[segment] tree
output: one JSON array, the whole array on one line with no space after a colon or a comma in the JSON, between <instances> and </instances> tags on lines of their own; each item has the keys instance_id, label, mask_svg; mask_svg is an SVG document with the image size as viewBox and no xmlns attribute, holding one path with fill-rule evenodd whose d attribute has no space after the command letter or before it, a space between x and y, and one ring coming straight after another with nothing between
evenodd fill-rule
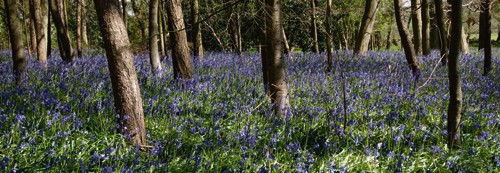
<instances>
[{"instance_id":1,"label":"tree","mask_svg":"<svg viewBox=\"0 0 500 173\"><path fill-rule=\"evenodd\" d=\"M451 2L452 9L451 22L451 41L448 68L449 87L450 93L450 99L448 107L447 127L448 135L448 148L455 148L460 146L460 125L462 106L462 96L460 76L459 69L460 45L462 28L462 0L455 0Z\"/></svg>"},{"instance_id":2,"label":"tree","mask_svg":"<svg viewBox=\"0 0 500 173\"><path fill-rule=\"evenodd\" d=\"M258 0L258 6L260 7L258 12L258 16L260 16L259 21L258 34L259 32L259 47L261 55L262 68L263 78L264 89L266 94L270 95L269 84L269 71L268 69L269 67L267 59L267 48L268 48L266 44L267 37L266 32L266 22L267 18L266 13L266 9L265 0Z\"/></svg>"},{"instance_id":3,"label":"tree","mask_svg":"<svg viewBox=\"0 0 500 173\"><path fill-rule=\"evenodd\" d=\"M48 53L47 49L48 50L47 46L48 42L48 17L49 19L48 12L48 1L44 0L30 0L34 7L32 12L34 13L35 21L36 36L37 44L36 49L37 47L37 60L45 66L46 64Z\"/></svg>"},{"instance_id":4,"label":"tree","mask_svg":"<svg viewBox=\"0 0 500 173\"><path fill-rule=\"evenodd\" d=\"M365 10L363 16L357 37L355 48L355 52L362 55L366 54L370 40L371 34L373 30L373 27L375 19L375 13L376 13L379 0L366 0L365 6Z\"/></svg>"},{"instance_id":5,"label":"tree","mask_svg":"<svg viewBox=\"0 0 500 173\"><path fill-rule=\"evenodd\" d=\"M240 18L237 4L235 4L227 8L227 14L229 29L231 37L232 42L231 46L232 50L236 52L240 57L242 52L241 43L240 23ZM229 4L232 1L228 0L225 0L225 3Z\"/></svg>"},{"instance_id":6,"label":"tree","mask_svg":"<svg viewBox=\"0 0 500 173\"><path fill-rule=\"evenodd\" d=\"M83 0L77 0L77 7L76 24L76 33L77 51L78 57L81 57L82 55L82 20Z\"/></svg>"},{"instance_id":7,"label":"tree","mask_svg":"<svg viewBox=\"0 0 500 173\"><path fill-rule=\"evenodd\" d=\"M80 0L81 2L82 7L81 16L81 29L80 27L81 33L81 40L82 40L84 45L86 46L90 43L88 43L87 26L87 16L86 18L87 12L87 6L85 2L85 0Z\"/></svg>"},{"instance_id":8,"label":"tree","mask_svg":"<svg viewBox=\"0 0 500 173\"><path fill-rule=\"evenodd\" d=\"M11 47L12 52L13 66L16 82L18 84L20 83L23 77L24 69L26 65L26 59L24 55L24 47L22 38L23 36L22 29L23 31L21 20L19 17L20 16L16 2L16 0L4 0L4 4L6 12L7 22L6 22L8 27Z\"/></svg>"},{"instance_id":9,"label":"tree","mask_svg":"<svg viewBox=\"0 0 500 173\"><path fill-rule=\"evenodd\" d=\"M72 62L73 60L73 49L71 43L71 39L68 30L68 23L63 0L51 0L50 7L51 12L54 23L56 27L58 42L60 54L62 59L67 62Z\"/></svg>"},{"instance_id":10,"label":"tree","mask_svg":"<svg viewBox=\"0 0 500 173\"><path fill-rule=\"evenodd\" d=\"M282 30L281 19L281 0L266 0L265 8L266 26L266 45L267 47L266 52L265 61L267 61L269 82L269 86L270 96L274 105L274 109L277 116L285 116L286 111L290 108L289 98L286 78L285 71L285 64L283 54L282 45L281 45L283 37L281 35Z\"/></svg>"},{"instance_id":11,"label":"tree","mask_svg":"<svg viewBox=\"0 0 500 173\"><path fill-rule=\"evenodd\" d=\"M122 8L121 7L122 11L122 16L124 23L125 27L127 28L128 25L127 20L127 4L126 0L121 0L121 4Z\"/></svg>"},{"instance_id":12,"label":"tree","mask_svg":"<svg viewBox=\"0 0 500 173\"><path fill-rule=\"evenodd\" d=\"M317 32L316 19L316 0L310 0L311 10L311 35L313 38L313 48L314 53L319 53L318 36Z\"/></svg>"},{"instance_id":13,"label":"tree","mask_svg":"<svg viewBox=\"0 0 500 173\"><path fill-rule=\"evenodd\" d=\"M490 0L481 0L481 8L479 25L479 31L480 29L479 35L480 49L483 49L484 55L484 69L483 75L486 77L491 70L491 60L492 62L491 55L491 21L490 23L491 17L491 4Z\"/></svg>"},{"instance_id":14,"label":"tree","mask_svg":"<svg viewBox=\"0 0 500 173\"><path fill-rule=\"evenodd\" d=\"M30 38L31 42L30 46L31 51L35 52L37 49L37 40L35 22L35 12L34 8L33 0L29 0L29 12L30 10L29 22Z\"/></svg>"},{"instance_id":15,"label":"tree","mask_svg":"<svg viewBox=\"0 0 500 173\"><path fill-rule=\"evenodd\" d=\"M159 3L158 0L150 0L149 17L149 49L150 61L152 68L153 73L155 73L162 70L159 54L158 47L158 7Z\"/></svg>"},{"instance_id":16,"label":"tree","mask_svg":"<svg viewBox=\"0 0 500 173\"><path fill-rule=\"evenodd\" d=\"M411 0L411 9L412 13L411 14L412 20L413 36L413 40L414 48L416 53L421 52L422 37L421 32L422 25L421 10L420 12L421 7L420 0Z\"/></svg>"},{"instance_id":17,"label":"tree","mask_svg":"<svg viewBox=\"0 0 500 173\"><path fill-rule=\"evenodd\" d=\"M194 47L193 51L194 56L199 58L203 59L204 55L203 50L202 38L201 25L199 22L199 0L191 0L191 18L193 30L192 34L193 42L193 47Z\"/></svg>"},{"instance_id":18,"label":"tree","mask_svg":"<svg viewBox=\"0 0 500 173\"><path fill-rule=\"evenodd\" d=\"M118 130L129 139L129 144L136 146L143 146L147 145L142 100L140 93L140 89L135 68L127 32L126 28L122 19L118 0L94 0L95 7L97 12L101 31L103 38L113 90L114 104L117 115Z\"/></svg>"},{"instance_id":19,"label":"tree","mask_svg":"<svg viewBox=\"0 0 500 173\"><path fill-rule=\"evenodd\" d=\"M166 8L168 16L169 31L171 34L170 44L172 51L173 66L174 74L174 78L179 79L177 78L190 79L192 76L193 72L190 54L189 53L189 48L187 43L187 39L184 22L182 9L180 0L169 0L166 4Z\"/></svg>"},{"instance_id":20,"label":"tree","mask_svg":"<svg viewBox=\"0 0 500 173\"><path fill-rule=\"evenodd\" d=\"M405 54L406 59L415 78L418 79L420 76L420 69L416 53L410 40L408 37L409 34L404 25L401 12L401 0L394 0L395 18L401 40L401 45L403 46Z\"/></svg>"},{"instance_id":21,"label":"tree","mask_svg":"<svg viewBox=\"0 0 500 173\"><path fill-rule=\"evenodd\" d=\"M441 61L443 66L446 65L447 61L448 51L447 40L446 36L447 34L444 23L443 0L435 0L435 13L436 21L438 28L439 39L440 47Z\"/></svg>"},{"instance_id":22,"label":"tree","mask_svg":"<svg viewBox=\"0 0 500 173\"><path fill-rule=\"evenodd\" d=\"M429 0L421 0L421 4L422 26L422 53L425 55L429 55L430 53L430 21L429 4Z\"/></svg>"},{"instance_id":23,"label":"tree","mask_svg":"<svg viewBox=\"0 0 500 173\"><path fill-rule=\"evenodd\" d=\"M333 67L332 47L331 43L332 41L332 35L330 23L331 21L331 12L332 0L327 0L327 6L325 24L326 34L326 38L327 56L327 72L331 72Z\"/></svg>"}]
</instances>

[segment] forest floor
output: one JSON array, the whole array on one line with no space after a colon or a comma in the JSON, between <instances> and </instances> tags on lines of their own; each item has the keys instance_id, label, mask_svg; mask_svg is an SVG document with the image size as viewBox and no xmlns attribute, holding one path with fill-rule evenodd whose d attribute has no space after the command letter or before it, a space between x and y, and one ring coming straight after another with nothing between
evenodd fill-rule
<instances>
[{"instance_id":1,"label":"forest floor","mask_svg":"<svg viewBox=\"0 0 500 173\"><path fill-rule=\"evenodd\" d=\"M163 59L164 73L158 76L151 75L148 55L135 55L146 121L149 152L142 152L135 148L127 146L124 137L116 133L115 115L109 73L104 55L87 55L75 60L75 66L66 65L56 56L48 60L48 69L42 69L35 59L29 59L26 78L21 86L13 84L12 65L9 52L0 52L0 163L0 172L354 172L360 171L375 172L466 172L500 172L500 50L494 50L494 67L489 77L482 76L482 55L475 51L460 58L463 96L463 113L461 127L462 148L451 151L446 148L446 114L449 95L448 88L447 69L439 64L438 52L419 58L423 73L416 85L402 52L387 51L369 52L367 56L359 57L348 51L335 53L335 72L325 73L325 54L294 54L292 59L287 59L287 73L292 114L281 118L273 115L270 103L263 90L260 56L254 53L246 53L241 59L229 53L206 53L206 58L202 60L194 59L195 78L188 81L176 81L172 79L171 59Z\"/></svg>"}]
</instances>

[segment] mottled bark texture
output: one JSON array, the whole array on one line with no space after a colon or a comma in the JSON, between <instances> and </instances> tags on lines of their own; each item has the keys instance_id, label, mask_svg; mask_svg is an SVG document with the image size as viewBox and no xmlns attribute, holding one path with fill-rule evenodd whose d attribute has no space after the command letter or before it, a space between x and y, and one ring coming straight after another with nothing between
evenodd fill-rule
<instances>
[{"instance_id":1,"label":"mottled bark texture","mask_svg":"<svg viewBox=\"0 0 500 173\"><path fill-rule=\"evenodd\" d=\"M170 0L166 2L166 8L168 16L169 31L171 34L170 44L172 51L173 66L174 74L174 78L191 79L193 72L191 58L189 52L189 50L185 28L181 4L181 0Z\"/></svg>"},{"instance_id":2,"label":"mottled bark texture","mask_svg":"<svg viewBox=\"0 0 500 173\"><path fill-rule=\"evenodd\" d=\"M159 3L158 0L150 0L149 9L149 51L150 61L152 68L152 72L155 74L161 71L162 69L160 61L160 59L158 47L158 7Z\"/></svg>"},{"instance_id":3,"label":"mottled bark texture","mask_svg":"<svg viewBox=\"0 0 500 173\"><path fill-rule=\"evenodd\" d=\"M21 83L21 81L24 75L24 71L26 64L26 59L24 55L24 47L22 38L23 36L22 30L23 31L21 19L18 17L20 16L16 2L16 0L4 0L4 4L6 12L7 21L7 25L9 33L11 48L12 52L13 66L14 73L17 84Z\"/></svg>"},{"instance_id":4,"label":"mottled bark texture","mask_svg":"<svg viewBox=\"0 0 500 173\"><path fill-rule=\"evenodd\" d=\"M355 46L355 51L356 53L364 55L368 50L368 48L372 31L373 31L373 27L375 19L375 15L377 10L378 2L380 0L366 0L365 7L365 9L357 37L356 43Z\"/></svg>"},{"instance_id":5,"label":"mottled bark texture","mask_svg":"<svg viewBox=\"0 0 500 173\"><path fill-rule=\"evenodd\" d=\"M71 39L68 30L68 23L66 19L66 14L64 6L64 1L62 0L51 0L50 7L52 18L56 27L57 33L58 42L60 54L62 59L67 62L72 62L73 60L73 49L71 43Z\"/></svg>"},{"instance_id":6,"label":"mottled bark texture","mask_svg":"<svg viewBox=\"0 0 500 173\"><path fill-rule=\"evenodd\" d=\"M422 51L423 55L429 55L431 50L430 47L430 21L429 4L429 0L422 0L421 2L422 28Z\"/></svg>"},{"instance_id":7,"label":"mottled bark texture","mask_svg":"<svg viewBox=\"0 0 500 173\"><path fill-rule=\"evenodd\" d=\"M448 51L447 37L446 39L447 34L444 22L444 16L443 5L443 1L441 0L435 0L435 12L436 22L438 29L439 41L440 48L441 60L443 66L446 65L447 61Z\"/></svg>"},{"instance_id":8,"label":"mottled bark texture","mask_svg":"<svg viewBox=\"0 0 500 173\"><path fill-rule=\"evenodd\" d=\"M422 37L421 33L422 27L422 22L420 0L411 0L411 8L412 12L411 16L412 18L411 23L412 21L413 37L413 43L415 51L418 55L419 52L421 52Z\"/></svg>"},{"instance_id":9,"label":"mottled bark texture","mask_svg":"<svg viewBox=\"0 0 500 173\"><path fill-rule=\"evenodd\" d=\"M87 6L85 0L80 0L82 5L82 10L81 27L81 31L82 39L84 46L86 46L90 43L88 43L87 26L87 16L86 18L87 12Z\"/></svg>"},{"instance_id":10,"label":"mottled bark texture","mask_svg":"<svg viewBox=\"0 0 500 173\"><path fill-rule=\"evenodd\" d=\"M192 29L193 47L193 52L194 56L199 58L203 59L204 55L203 50L202 38L201 25L199 22L199 0L191 0L191 17L192 25L193 31Z\"/></svg>"},{"instance_id":11,"label":"mottled bark texture","mask_svg":"<svg viewBox=\"0 0 500 173\"><path fill-rule=\"evenodd\" d=\"M265 14L266 18L266 43L267 47L265 60L267 61L269 77L269 82L270 94L276 115L281 116L286 116L288 111L290 111L290 106L287 85L285 70L285 60L283 54L282 45L281 45L283 37L281 35L282 30L281 19L281 0L265 0L266 4L266 10Z\"/></svg>"},{"instance_id":12,"label":"mottled bark texture","mask_svg":"<svg viewBox=\"0 0 500 173\"><path fill-rule=\"evenodd\" d=\"M416 53L410 40L408 36L409 35L403 22L401 10L401 0L394 0L395 18L401 40L402 47L404 48L405 56L411 70L414 76L417 80L420 76L420 69Z\"/></svg>"},{"instance_id":13,"label":"mottled bark texture","mask_svg":"<svg viewBox=\"0 0 500 173\"><path fill-rule=\"evenodd\" d=\"M46 0L30 0L34 7L35 23L37 46L37 57L38 61L44 65L46 65L47 58L48 54L47 48L48 40L48 17L49 19L48 12L48 1Z\"/></svg>"},{"instance_id":14,"label":"mottled bark texture","mask_svg":"<svg viewBox=\"0 0 500 173\"><path fill-rule=\"evenodd\" d=\"M129 41L128 36L120 11L119 0L94 0L95 7L97 12L107 58L112 83L114 102L117 115L118 130L128 138L131 145L138 146L143 146L147 145L146 138L146 134L142 101L140 90Z\"/></svg>"},{"instance_id":15,"label":"mottled bark texture","mask_svg":"<svg viewBox=\"0 0 500 173\"><path fill-rule=\"evenodd\" d=\"M448 67L449 88L450 94L450 99L448 107L447 127L448 135L448 148L456 148L460 147L460 126L462 106L462 96L460 76L459 68L460 46L461 39L462 35L462 0L455 0L451 2L452 9L451 22L451 40Z\"/></svg>"},{"instance_id":16,"label":"mottled bark texture","mask_svg":"<svg viewBox=\"0 0 500 173\"><path fill-rule=\"evenodd\" d=\"M483 49L484 55L484 71L482 75L487 76L489 72L490 72L492 67L491 64L492 59L491 56L491 4L490 0L481 0L481 8L479 30L480 30L479 35L479 41L480 45L479 49Z\"/></svg>"},{"instance_id":17,"label":"mottled bark texture","mask_svg":"<svg viewBox=\"0 0 500 173\"><path fill-rule=\"evenodd\" d=\"M77 49L77 53L78 57L81 57L82 55L82 32L81 27L82 23L82 11L83 7L82 0L77 0L77 7L76 24L76 35Z\"/></svg>"}]
</instances>

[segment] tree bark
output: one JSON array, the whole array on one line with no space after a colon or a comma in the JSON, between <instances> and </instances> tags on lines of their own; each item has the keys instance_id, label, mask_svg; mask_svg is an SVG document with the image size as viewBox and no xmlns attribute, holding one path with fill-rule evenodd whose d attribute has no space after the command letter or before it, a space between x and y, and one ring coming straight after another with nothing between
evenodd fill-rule
<instances>
[{"instance_id":1,"label":"tree bark","mask_svg":"<svg viewBox=\"0 0 500 173\"><path fill-rule=\"evenodd\" d=\"M421 0L422 4L421 8L422 22L422 53L425 55L429 55L431 50L430 49L430 21L429 4L429 0Z\"/></svg>"},{"instance_id":2,"label":"tree bark","mask_svg":"<svg viewBox=\"0 0 500 173\"><path fill-rule=\"evenodd\" d=\"M319 53L318 39L317 34L316 17L316 0L310 0L311 8L311 34L313 38L313 49L314 53Z\"/></svg>"},{"instance_id":3,"label":"tree bark","mask_svg":"<svg viewBox=\"0 0 500 173\"><path fill-rule=\"evenodd\" d=\"M149 9L149 45L150 51L149 49L150 61L151 65L153 74L159 73L162 69L160 61L159 53L158 48L158 4L158 0L150 0Z\"/></svg>"},{"instance_id":4,"label":"tree bark","mask_svg":"<svg viewBox=\"0 0 500 173\"><path fill-rule=\"evenodd\" d=\"M46 49L47 56L45 57L50 57L52 52L52 36L51 38L52 25L51 14L50 10L48 10L47 15L47 25L49 25L45 27L47 27L47 32L46 30L47 36L47 51ZM48 0L48 6L50 6L51 2L52 1Z\"/></svg>"},{"instance_id":5,"label":"tree bark","mask_svg":"<svg viewBox=\"0 0 500 173\"><path fill-rule=\"evenodd\" d=\"M389 30L387 34L386 41L386 49L389 50L391 46L391 36L392 28L389 24Z\"/></svg>"},{"instance_id":6,"label":"tree bark","mask_svg":"<svg viewBox=\"0 0 500 173\"><path fill-rule=\"evenodd\" d=\"M47 46L48 42L48 17L49 19L48 12L48 1L44 0L30 0L32 3L34 7L35 23L36 35L37 45L36 43L37 51L37 58L39 62L46 66L47 59L48 55Z\"/></svg>"},{"instance_id":7,"label":"tree bark","mask_svg":"<svg viewBox=\"0 0 500 173\"><path fill-rule=\"evenodd\" d=\"M159 2L157 16L158 22L157 24L159 28L158 29L158 33L159 40L158 45L159 43L160 60L166 55L165 51L164 36L165 32L164 31L163 25L162 10L161 0Z\"/></svg>"},{"instance_id":8,"label":"tree bark","mask_svg":"<svg viewBox=\"0 0 500 173\"><path fill-rule=\"evenodd\" d=\"M359 31L355 46L355 51L356 53L364 55L368 50L368 48L372 31L373 31L373 27L375 19L375 14L378 8L377 6L378 4L378 0L367 0L365 3L365 9L359 30Z\"/></svg>"},{"instance_id":9,"label":"tree bark","mask_svg":"<svg viewBox=\"0 0 500 173\"><path fill-rule=\"evenodd\" d=\"M274 108L276 115L283 117L287 115L286 113L290 110L289 96L288 92L287 85L285 70L286 69L283 55L283 51L281 43L283 38L281 35L282 30L281 19L281 0L266 0L266 44L268 47L266 51L267 55L266 57L268 62L269 80L270 96L274 105Z\"/></svg>"},{"instance_id":10,"label":"tree bark","mask_svg":"<svg viewBox=\"0 0 500 173\"><path fill-rule=\"evenodd\" d=\"M169 32L171 32L170 46L172 46L172 56L173 62L174 78L179 79L177 78L190 79L192 76L193 72L191 58L189 52L189 48L187 42L187 38L186 33L184 29L185 28L182 9L180 0L169 0L166 4L167 11L169 23Z\"/></svg>"},{"instance_id":11,"label":"tree bark","mask_svg":"<svg viewBox=\"0 0 500 173\"><path fill-rule=\"evenodd\" d=\"M36 24L35 19L36 21L35 14L35 8L33 2L33 0L30 0L29 3L30 18L29 23L30 35L31 45L30 49L34 52L37 51L37 43L36 28Z\"/></svg>"},{"instance_id":12,"label":"tree bark","mask_svg":"<svg viewBox=\"0 0 500 173\"><path fill-rule=\"evenodd\" d=\"M483 75L486 77L491 70L491 60L492 62L491 53L491 4L490 0L481 0L481 9L479 25L480 29L479 36L480 34L480 40L479 38L480 45L480 49L483 49L484 55L484 69Z\"/></svg>"},{"instance_id":13,"label":"tree bark","mask_svg":"<svg viewBox=\"0 0 500 173\"><path fill-rule=\"evenodd\" d=\"M465 54L469 53L469 46L466 36L465 31L466 30L462 28L462 39L460 43L461 43L461 48L462 52L467 53Z\"/></svg>"},{"instance_id":14,"label":"tree bark","mask_svg":"<svg viewBox=\"0 0 500 173\"><path fill-rule=\"evenodd\" d=\"M331 12L332 0L327 0L327 6L325 24L326 34L326 38L327 56L327 72L331 72L333 68L332 46L332 38L331 23L330 25L331 19Z\"/></svg>"},{"instance_id":15,"label":"tree bark","mask_svg":"<svg viewBox=\"0 0 500 173\"><path fill-rule=\"evenodd\" d=\"M462 0L455 0L451 2L452 7L451 24L451 41L449 58L448 69L449 86L450 94L450 101L448 107L448 119L447 123L448 139L448 146L450 149L460 147L460 125L462 106L462 96L460 76L459 68L460 46L461 39L462 35Z\"/></svg>"},{"instance_id":16,"label":"tree bark","mask_svg":"<svg viewBox=\"0 0 500 173\"><path fill-rule=\"evenodd\" d=\"M394 0L395 18L397 25L400 37L401 37L401 44L404 49L406 59L415 78L418 79L420 76L420 69L416 53L410 40L408 37L408 32L405 27L403 22L401 10L401 0Z\"/></svg>"},{"instance_id":17,"label":"tree bark","mask_svg":"<svg viewBox=\"0 0 500 173\"><path fill-rule=\"evenodd\" d=\"M87 30L87 22L86 18L87 12L87 6L85 2L85 0L80 0L82 4L82 10L81 27L81 32L83 44L84 46L88 46L89 45L88 41Z\"/></svg>"},{"instance_id":18,"label":"tree bark","mask_svg":"<svg viewBox=\"0 0 500 173\"><path fill-rule=\"evenodd\" d=\"M266 23L267 18L266 14L266 10L265 0L258 0L259 9L258 14L258 16L260 16L258 31L259 35L259 47L261 55L262 68L263 78L264 90L266 94L270 95L269 84L269 72L268 67L269 67L267 59L267 49L268 47L266 41L267 40L266 33L267 24Z\"/></svg>"},{"instance_id":19,"label":"tree bark","mask_svg":"<svg viewBox=\"0 0 500 173\"><path fill-rule=\"evenodd\" d=\"M204 55L203 50L202 40L201 25L199 22L199 0L191 0L191 17L193 32L192 31L193 45L194 48L193 51L194 56L199 58L203 59Z\"/></svg>"},{"instance_id":20,"label":"tree bark","mask_svg":"<svg viewBox=\"0 0 500 173\"><path fill-rule=\"evenodd\" d=\"M58 41L60 54L62 59L67 62L72 62L73 60L73 50L71 45L71 41L68 30L68 24L66 20L66 17L64 9L64 1L62 0L51 0L50 8L55 26L56 26L57 32Z\"/></svg>"},{"instance_id":21,"label":"tree bark","mask_svg":"<svg viewBox=\"0 0 500 173\"><path fill-rule=\"evenodd\" d=\"M16 0L4 0L4 4L6 12L7 21L7 25L9 33L11 48L12 52L13 66L14 73L16 81L16 84L20 84L24 75L24 71L26 64L26 59L24 55L24 47L22 38L23 36L22 29L23 31L21 19L18 17L20 16L16 2Z\"/></svg>"},{"instance_id":22,"label":"tree bark","mask_svg":"<svg viewBox=\"0 0 500 173\"><path fill-rule=\"evenodd\" d=\"M438 28L438 32L440 40L440 43L441 61L444 67L445 64L446 66L448 53L447 36L446 38L447 33L445 28L444 19L443 4L442 0L435 0L435 8L436 20Z\"/></svg>"},{"instance_id":23,"label":"tree bark","mask_svg":"<svg viewBox=\"0 0 500 173\"><path fill-rule=\"evenodd\" d=\"M290 55L291 51L291 49L288 42L285 30L284 29L283 27L282 29L283 44L284 46L284 54L289 55Z\"/></svg>"},{"instance_id":24,"label":"tree bark","mask_svg":"<svg viewBox=\"0 0 500 173\"><path fill-rule=\"evenodd\" d=\"M231 47L235 53L241 56L242 49L241 48L241 37L239 31L239 22L240 18L239 17L238 7L239 6L235 5L228 8L227 15L229 26L231 38L232 42ZM224 2L229 3L232 1L227 0Z\"/></svg>"},{"instance_id":25,"label":"tree bark","mask_svg":"<svg viewBox=\"0 0 500 173\"><path fill-rule=\"evenodd\" d=\"M146 134L141 94L133 59L127 32L120 12L119 0L94 0L95 7L97 12L101 31L103 38L112 83L114 102L117 115L118 130L129 139L129 144L136 146L143 146L147 145L146 138Z\"/></svg>"},{"instance_id":26,"label":"tree bark","mask_svg":"<svg viewBox=\"0 0 500 173\"><path fill-rule=\"evenodd\" d=\"M82 14L82 9L83 7L82 0L78 0L77 3L77 7L76 24L76 35L77 49L77 53L78 57L81 57L82 55L82 41L81 36L82 38L81 27L81 18L83 17Z\"/></svg>"},{"instance_id":27,"label":"tree bark","mask_svg":"<svg viewBox=\"0 0 500 173\"><path fill-rule=\"evenodd\" d=\"M420 51L421 52L422 37L421 33L422 29L422 22L421 13L420 8L421 10L420 1L421 0L411 0L411 4L412 16L411 14L412 19L413 37L413 42L415 50L415 51L418 55Z\"/></svg>"}]
</instances>

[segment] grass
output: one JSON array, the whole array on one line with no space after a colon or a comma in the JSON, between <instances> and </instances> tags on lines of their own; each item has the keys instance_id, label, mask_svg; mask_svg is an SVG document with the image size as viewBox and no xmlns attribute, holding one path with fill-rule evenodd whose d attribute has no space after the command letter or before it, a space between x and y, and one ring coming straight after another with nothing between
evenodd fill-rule
<instances>
[{"instance_id":1,"label":"grass","mask_svg":"<svg viewBox=\"0 0 500 173\"><path fill-rule=\"evenodd\" d=\"M402 52L387 51L371 52L365 57L358 57L347 51L334 53L338 60L334 73L324 73L324 54L294 54L295 60L287 60L287 73L293 117L279 118L273 115L263 90L260 68L260 55L247 52L242 59L229 53L215 53L207 52L205 60L194 60L195 78L181 85L172 79L170 59L161 62L165 69L164 75L151 77L148 58L145 54L135 56L143 100L148 139L151 150L145 153L126 145L124 137L116 133L110 80L105 57L99 54L87 55L77 60L74 67L67 66L57 57L50 59L47 70L41 69L34 59L29 59L26 81L20 86L14 86L9 52L0 53L0 136L5 140L0 140L0 172L307 172L354 172L358 171L377 172L417 172L421 171L444 172L468 171L473 172L500 172L500 114L499 110L500 90L499 68L495 65L489 77L481 76L482 63L477 52L461 56L462 88L464 95L464 106L462 122L462 149L448 151L446 144L446 117L448 94L446 68L440 66L430 75L438 61L438 51L420 59L424 78L417 84L423 88L415 90ZM345 73L348 122L344 128L341 80L340 71ZM498 53L496 49L493 64L499 64Z\"/></svg>"}]
</instances>

